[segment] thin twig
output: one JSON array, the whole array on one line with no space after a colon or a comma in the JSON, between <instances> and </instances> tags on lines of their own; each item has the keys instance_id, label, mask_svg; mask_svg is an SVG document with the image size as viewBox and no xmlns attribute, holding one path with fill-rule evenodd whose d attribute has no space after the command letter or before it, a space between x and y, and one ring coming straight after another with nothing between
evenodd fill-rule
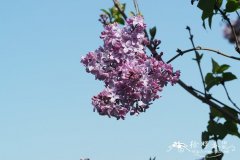
<instances>
[{"instance_id":1,"label":"thin twig","mask_svg":"<svg viewBox=\"0 0 240 160\"><path fill-rule=\"evenodd\" d=\"M179 79L178 84L192 95L203 102L204 103L217 110L221 113L227 117L225 118L229 118L233 121L239 124L240 124L240 120L229 112L221 107L217 104L213 102L207 98L198 94L192 90L192 87L187 86L183 81L180 80Z\"/></svg>"},{"instance_id":2,"label":"thin twig","mask_svg":"<svg viewBox=\"0 0 240 160\"><path fill-rule=\"evenodd\" d=\"M141 14L139 8L137 1L138 0L133 0L135 9L138 16L139 15Z\"/></svg>"},{"instance_id":3,"label":"thin twig","mask_svg":"<svg viewBox=\"0 0 240 160\"><path fill-rule=\"evenodd\" d=\"M217 50L212 49L208 48L204 48L199 46L198 47L186 50L183 51L179 49L177 50L178 54L174 56L174 57L167 61L167 63L170 63L171 62L180 56L184 55L186 53L191 52L197 50L209 51L225 57L236 60L240 61L240 58L232 56L230 56Z\"/></svg>"},{"instance_id":4,"label":"thin twig","mask_svg":"<svg viewBox=\"0 0 240 160\"><path fill-rule=\"evenodd\" d=\"M240 17L240 15L237 10L236 13L238 17L239 19Z\"/></svg>"},{"instance_id":5,"label":"thin twig","mask_svg":"<svg viewBox=\"0 0 240 160\"><path fill-rule=\"evenodd\" d=\"M235 101L234 103L230 96L225 84L226 83L222 83L222 85L224 89L229 100L236 109L238 109L239 112L240 110L240 108L236 105Z\"/></svg>"},{"instance_id":6,"label":"thin twig","mask_svg":"<svg viewBox=\"0 0 240 160\"><path fill-rule=\"evenodd\" d=\"M195 50L195 54L196 60L199 70L203 86L205 95L206 97L207 90L206 92L206 87L204 78L202 69L201 64L201 58L199 58L200 55L197 50ZM193 39L193 34L191 33L191 29L188 25L186 28L188 30L190 37L189 38L194 49L195 47L196 49Z\"/></svg>"},{"instance_id":7,"label":"thin twig","mask_svg":"<svg viewBox=\"0 0 240 160\"><path fill-rule=\"evenodd\" d=\"M226 104L220 101L213 97L212 96L211 94L207 94L206 98L210 99L220 104L220 105L225 106L230 108L232 107L230 107ZM205 96L205 93L202 92L196 89L191 86L187 86L195 92L204 96ZM237 112L239 115L240 113L239 111L238 111Z\"/></svg>"},{"instance_id":8,"label":"thin twig","mask_svg":"<svg viewBox=\"0 0 240 160\"><path fill-rule=\"evenodd\" d=\"M218 141L218 139L216 135L214 133L214 139L216 143L217 151L218 152L220 152Z\"/></svg>"}]
</instances>

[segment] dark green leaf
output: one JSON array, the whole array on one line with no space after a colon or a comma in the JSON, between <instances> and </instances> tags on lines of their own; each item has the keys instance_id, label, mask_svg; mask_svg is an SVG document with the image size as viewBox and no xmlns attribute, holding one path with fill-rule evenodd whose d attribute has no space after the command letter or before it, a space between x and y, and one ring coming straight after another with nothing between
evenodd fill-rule
<instances>
[{"instance_id":1,"label":"dark green leaf","mask_svg":"<svg viewBox=\"0 0 240 160\"><path fill-rule=\"evenodd\" d=\"M217 0L217 3L216 4L218 8L221 8L223 0Z\"/></svg>"},{"instance_id":2,"label":"dark green leaf","mask_svg":"<svg viewBox=\"0 0 240 160\"><path fill-rule=\"evenodd\" d=\"M218 139L223 140L227 135L228 134L226 129L225 128L223 124L220 123L216 126L218 126L217 130L215 132L217 133L218 137Z\"/></svg>"},{"instance_id":3,"label":"dark green leaf","mask_svg":"<svg viewBox=\"0 0 240 160\"><path fill-rule=\"evenodd\" d=\"M240 133L238 131L237 124L231 121L226 121L224 124L225 129L226 129L228 134L234 135L239 137L240 139Z\"/></svg>"},{"instance_id":4,"label":"dark green leaf","mask_svg":"<svg viewBox=\"0 0 240 160\"><path fill-rule=\"evenodd\" d=\"M215 4L216 1L214 0L199 0L198 7L199 8L202 10L202 19L203 21L208 18L209 18L209 23L210 21L209 26L211 27L212 18L214 13L213 12Z\"/></svg>"},{"instance_id":5,"label":"dark green leaf","mask_svg":"<svg viewBox=\"0 0 240 160\"><path fill-rule=\"evenodd\" d=\"M214 86L219 85L220 84L218 80L215 79L215 80L208 84L207 83L206 90L208 91Z\"/></svg>"},{"instance_id":6,"label":"dark green leaf","mask_svg":"<svg viewBox=\"0 0 240 160\"><path fill-rule=\"evenodd\" d=\"M217 72L218 73L222 73L228 69L230 68L230 66L226 64L221 65L218 69Z\"/></svg>"},{"instance_id":7,"label":"dark green leaf","mask_svg":"<svg viewBox=\"0 0 240 160\"><path fill-rule=\"evenodd\" d=\"M217 73L218 70L220 66L219 65L213 58L212 61L212 73Z\"/></svg>"},{"instance_id":8,"label":"dark green leaf","mask_svg":"<svg viewBox=\"0 0 240 160\"><path fill-rule=\"evenodd\" d=\"M115 23L116 22L120 24L124 25L125 23L124 19L120 17L119 17L115 19Z\"/></svg>"},{"instance_id":9,"label":"dark green leaf","mask_svg":"<svg viewBox=\"0 0 240 160\"><path fill-rule=\"evenodd\" d=\"M212 107L210 107L210 113L213 118L218 117L219 118L223 118L223 116L221 112L216 109Z\"/></svg>"},{"instance_id":10,"label":"dark green leaf","mask_svg":"<svg viewBox=\"0 0 240 160\"><path fill-rule=\"evenodd\" d=\"M229 81L236 79L238 78L233 74L230 72L225 72L227 73L223 73L223 80L224 82Z\"/></svg>"},{"instance_id":11,"label":"dark green leaf","mask_svg":"<svg viewBox=\"0 0 240 160\"><path fill-rule=\"evenodd\" d=\"M208 18L209 28L210 26L210 30L211 28L212 22L213 14Z\"/></svg>"},{"instance_id":12,"label":"dark green leaf","mask_svg":"<svg viewBox=\"0 0 240 160\"><path fill-rule=\"evenodd\" d=\"M204 20L202 24L202 25L204 29L206 29L206 25Z\"/></svg>"},{"instance_id":13,"label":"dark green leaf","mask_svg":"<svg viewBox=\"0 0 240 160\"><path fill-rule=\"evenodd\" d=\"M220 82L219 78L214 77L212 73L208 73L205 78L205 82L207 86L206 85L206 90L209 91L210 89L211 88L216 85L220 84Z\"/></svg>"},{"instance_id":14,"label":"dark green leaf","mask_svg":"<svg viewBox=\"0 0 240 160\"><path fill-rule=\"evenodd\" d=\"M201 60L203 56L203 54L200 54L197 50L196 53L196 58L194 58L192 59L198 62L201 62Z\"/></svg>"},{"instance_id":15,"label":"dark green leaf","mask_svg":"<svg viewBox=\"0 0 240 160\"><path fill-rule=\"evenodd\" d=\"M199 8L203 11L202 15L202 19L204 20L209 17L213 15L214 6L215 4L215 0L199 0L198 7Z\"/></svg>"},{"instance_id":16,"label":"dark green leaf","mask_svg":"<svg viewBox=\"0 0 240 160\"><path fill-rule=\"evenodd\" d=\"M205 77L205 83L208 84L212 82L213 80L214 82L214 77L212 73L207 73L207 75Z\"/></svg>"},{"instance_id":17,"label":"dark green leaf","mask_svg":"<svg viewBox=\"0 0 240 160\"><path fill-rule=\"evenodd\" d=\"M222 139L220 140L224 139L227 134L227 131L223 124L215 122L216 121L210 120L208 125L207 128L210 135L218 135L218 139Z\"/></svg>"},{"instance_id":18,"label":"dark green leaf","mask_svg":"<svg viewBox=\"0 0 240 160\"><path fill-rule=\"evenodd\" d=\"M154 39L156 34L156 29L157 31L156 27L154 27L149 30L151 37L152 41Z\"/></svg>"},{"instance_id":19,"label":"dark green leaf","mask_svg":"<svg viewBox=\"0 0 240 160\"><path fill-rule=\"evenodd\" d=\"M239 7L239 1L237 0L228 0L226 4L226 8L225 11L228 12L232 12L236 11Z\"/></svg>"}]
</instances>

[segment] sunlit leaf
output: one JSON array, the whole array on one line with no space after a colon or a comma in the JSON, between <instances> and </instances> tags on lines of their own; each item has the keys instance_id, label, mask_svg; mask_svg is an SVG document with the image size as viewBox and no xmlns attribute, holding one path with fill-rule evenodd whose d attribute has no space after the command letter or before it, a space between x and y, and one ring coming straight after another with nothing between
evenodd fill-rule
<instances>
[{"instance_id":1,"label":"sunlit leaf","mask_svg":"<svg viewBox=\"0 0 240 160\"><path fill-rule=\"evenodd\" d=\"M221 65L219 68L218 68L216 72L218 73L222 73L228 69L230 68L230 66L226 64Z\"/></svg>"}]
</instances>

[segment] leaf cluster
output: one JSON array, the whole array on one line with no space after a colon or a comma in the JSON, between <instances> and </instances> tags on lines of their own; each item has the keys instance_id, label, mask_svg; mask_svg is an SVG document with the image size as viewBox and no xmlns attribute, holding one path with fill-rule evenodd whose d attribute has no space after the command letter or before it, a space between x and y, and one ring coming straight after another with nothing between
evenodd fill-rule
<instances>
[{"instance_id":1,"label":"leaf cluster","mask_svg":"<svg viewBox=\"0 0 240 160\"><path fill-rule=\"evenodd\" d=\"M210 140L218 141L219 140L223 140L227 135L231 135L236 136L239 138L240 138L240 134L238 130L237 123L234 122L226 117L220 112L212 107L210 107L210 114L209 112L210 119L208 123L207 130L203 132L202 133L202 148L204 149ZM227 112L231 113L234 117L238 118L238 112L234 109L226 106L222 108ZM222 123L220 121L222 120L226 120Z\"/></svg>"},{"instance_id":2,"label":"leaf cluster","mask_svg":"<svg viewBox=\"0 0 240 160\"><path fill-rule=\"evenodd\" d=\"M201 17L203 21L203 25L205 29L205 20L207 20L210 28L211 28L213 16L217 14L219 11L219 9L223 7L223 13L225 14L237 11L240 7L240 5L239 0L227 0L224 6L223 0L199 0L197 7L202 10L202 15Z\"/></svg>"},{"instance_id":3,"label":"leaf cluster","mask_svg":"<svg viewBox=\"0 0 240 160\"><path fill-rule=\"evenodd\" d=\"M219 65L213 58L212 60L212 72L206 74L205 79L206 86L206 90L208 91L214 86L216 86L220 84L223 84L228 81L231 81L238 78L234 75L234 74L230 72L226 72L230 67L231 66L227 64Z\"/></svg>"}]
</instances>

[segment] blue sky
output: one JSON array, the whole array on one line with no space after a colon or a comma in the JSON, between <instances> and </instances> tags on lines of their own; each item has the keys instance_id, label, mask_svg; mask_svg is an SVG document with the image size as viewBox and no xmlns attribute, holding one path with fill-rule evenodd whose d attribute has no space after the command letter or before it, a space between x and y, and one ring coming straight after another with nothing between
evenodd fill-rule
<instances>
[{"instance_id":1,"label":"blue sky","mask_svg":"<svg viewBox=\"0 0 240 160\"><path fill-rule=\"evenodd\" d=\"M83 157L88 157L92 160L126 160L131 159L146 160L151 156L156 156L158 160L162 159L173 160L192 160L200 158L188 152L180 153L175 151L167 152L168 146L177 140L188 144L192 141L201 142L201 132L206 129L209 108L194 98L177 85L173 87L169 86L165 88L161 98L155 102L147 112L136 117L129 116L123 121L118 121L113 118L103 117L94 112L91 103L91 97L99 93L103 87L103 83L94 80L94 76L86 73L83 66L79 63L80 57L99 47L102 43L99 37L102 27L98 21L100 9L112 7L111 0L100 1L92 0L85 1L81 0L44 0L40 1L26 0L0 0L0 121L0 159L5 160L78 160ZM157 1L151 0L147 1L139 0L140 9L144 15L148 27L157 26L158 30L157 36L162 42L160 50L165 53L164 57L166 61L176 54L176 49L190 49L191 45L185 28L188 24L192 29L196 44L234 54L234 49L222 36L223 23L218 18L214 19L213 30L204 30L200 19L201 13L195 6L191 6L190 1ZM181 70L182 74L181 79L200 89L201 85L196 64L192 61L193 53L189 53L171 63L175 68ZM210 71L210 60L212 56L220 63L231 63L231 69L236 75L240 75L238 63L205 52L203 64L205 73ZM240 149L239 139L229 136L225 140L236 147L237 150L225 155L225 160L237 159ZM238 97L239 79L227 84L231 94L236 103L240 104ZM217 97L228 103L227 99L223 92L223 88L213 89ZM134 10L132 1L128 1L127 10Z\"/></svg>"}]
</instances>

